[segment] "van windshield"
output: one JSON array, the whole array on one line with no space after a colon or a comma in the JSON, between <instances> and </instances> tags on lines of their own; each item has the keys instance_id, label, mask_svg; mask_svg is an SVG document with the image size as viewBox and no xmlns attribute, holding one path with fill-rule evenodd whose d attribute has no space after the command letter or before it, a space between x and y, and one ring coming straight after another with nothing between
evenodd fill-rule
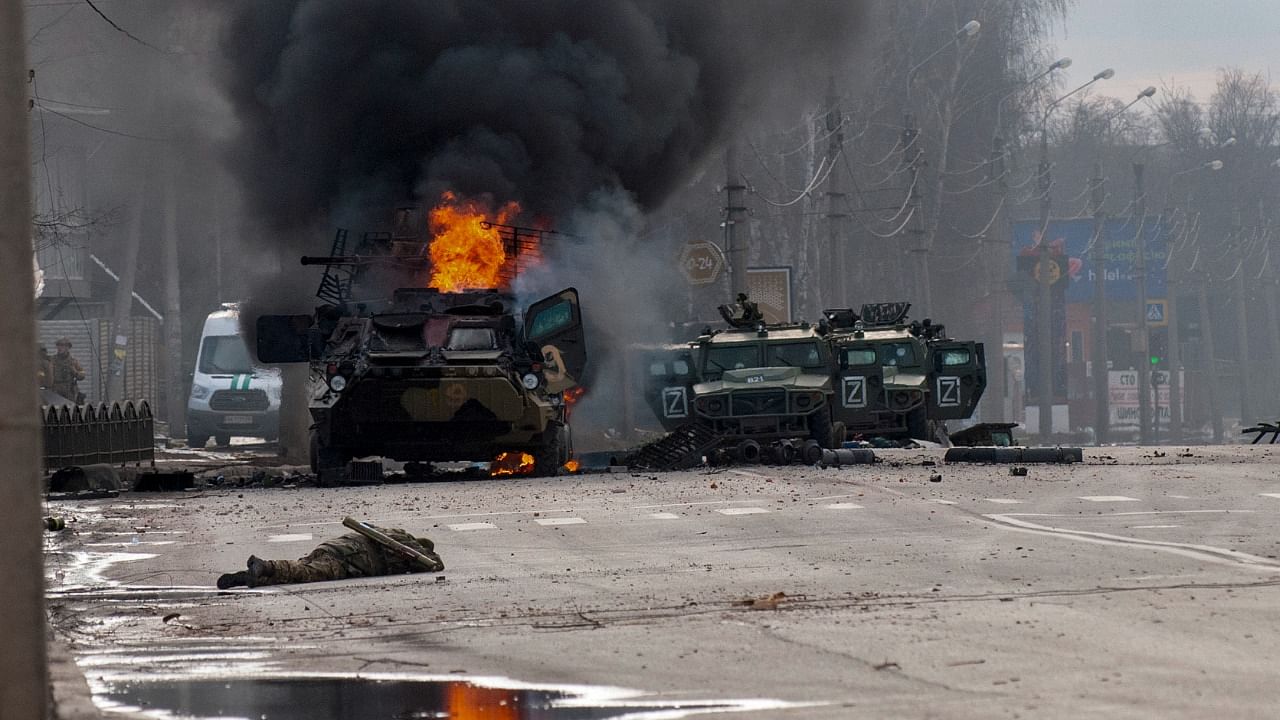
<instances>
[{"instance_id":1,"label":"van windshield","mask_svg":"<svg viewBox=\"0 0 1280 720\"><path fill-rule=\"evenodd\" d=\"M202 343L198 371L207 375L252 373L256 370L249 355L246 344L240 335L229 335L227 336L206 336Z\"/></svg>"}]
</instances>

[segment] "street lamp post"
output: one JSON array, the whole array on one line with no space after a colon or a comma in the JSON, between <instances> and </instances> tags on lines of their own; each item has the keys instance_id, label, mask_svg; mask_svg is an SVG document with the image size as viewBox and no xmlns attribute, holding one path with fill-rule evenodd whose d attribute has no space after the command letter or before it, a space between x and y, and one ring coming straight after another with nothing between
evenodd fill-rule
<instances>
[{"instance_id":1,"label":"street lamp post","mask_svg":"<svg viewBox=\"0 0 1280 720\"><path fill-rule=\"evenodd\" d=\"M1105 196L1105 185L1100 160L1094 163L1094 176L1091 180L1091 202L1094 219L1094 231L1091 244L1094 269L1094 339L1092 356L1095 405L1095 440L1099 446L1105 443L1110 419L1109 409L1108 326L1106 310L1106 259L1108 251L1108 238L1106 232L1107 215L1103 207ZM1111 122L1141 100L1152 97L1156 91L1155 86L1148 86L1137 95L1134 100L1103 119L1103 133L1109 132Z\"/></svg>"},{"instance_id":2,"label":"street lamp post","mask_svg":"<svg viewBox=\"0 0 1280 720\"><path fill-rule=\"evenodd\" d=\"M1005 101L1057 70L1069 67L1073 63L1069 57L1063 57L1052 63L1043 71L1016 86L998 99L991 151L991 176L997 184L999 195L997 217L994 222L998 240L993 242L987 267L987 286L990 298L991 322L987 323L990 333L987 338L987 361L995 364L996 372L989 372L988 400L983 409L983 420L987 422L1001 422L1005 419L1006 371L1004 365L1004 303L1003 292L1004 270L1009 262L1010 230L1005 220L1009 205L1009 189L1005 164L1007 153L1003 136L1002 114Z\"/></svg>"},{"instance_id":3,"label":"street lamp post","mask_svg":"<svg viewBox=\"0 0 1280 720\"><path fill-rule=\"evenodd\" d=\"M1039 243L1038 261L1035 268L1035 277L1038 283L1039 306L1037 315L1038 339L1038 382L1039 433L1042 439L1048 438L1052 431L1052 419L1054 354L1052 306L1052 285L1060 279L1051 269L1051 256L1047 235L1052 203L1051 193L1052 185L1051 169L1048 157L1047 122L1053 111L1061 102L1101 80L1108 79L1114 76L1114 69L1107 68L1094 75L1090 80L1050 103L1047 107L1040 123L1040 159L1038 167L1038 190L1040 194Z\"/></svg>"},{"instance_id":4,"label":"street lamp post","mask_svg":"<svg viewBox=\"0 0 1280 720\"><path fill-rule=\"evenodd\" d=\"M1179 307L1177 301L1176 285L1182 280L1173 276L1179 272L1172 256L1166 260L1167 273L1166 282L1168 288L1167 299L1169 390L1170 421L1168 431L1170 441L1175 442L1181 439L1183 421L1181 383L1181 351L1178 327ZM1201 170L1218 171L1224 167L1224 162L1215 159L1175 173L1170 176L1166 193L1165 208L1173 208L1174 188L1178 178ZM1206 376L1206 390L1212 406L1216 406L1216 394L1212 378ZM1206 323L1201 323L1202 343L1207 334L1211 333ZM1207 308L1202 305L1199 309L1203 318ZM1142 304L1142 316L1145 320L1145 300ZM1201 291L1199 300L1203 302L1205 293ZM1231 144L1232 138L1222 146ZM1189 226L1186 232L1192 232Z\"/></svg>"}]
</instances>

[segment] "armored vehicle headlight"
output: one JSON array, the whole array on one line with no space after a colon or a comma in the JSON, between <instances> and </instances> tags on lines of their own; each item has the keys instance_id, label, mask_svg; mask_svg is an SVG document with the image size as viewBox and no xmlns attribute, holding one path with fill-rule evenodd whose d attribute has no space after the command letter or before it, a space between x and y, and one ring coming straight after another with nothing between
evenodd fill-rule
<instances>
[{"instance_id":1,"label":"armored vehicle headlight","mask_svg":"<svg viewBox=\"0 0 1280 720\"><path fill-rule=\"evenodd\" d=\"M336 392L342 392L347 385L347 379L342 375L334 375L328 380L329 387Z\"/></svg>"},{"instance_id":2,"label":"armored vehicle headlight","mask_svg":"<svg viewBox=\"0 0 1280 720\"><path fill-rule=\"evenodd\" d=\"M529 390L533 390L537 388L540 382L538 376L532 373L526 373L522 378L522 385Z\"/></svg>"}]
</instances>

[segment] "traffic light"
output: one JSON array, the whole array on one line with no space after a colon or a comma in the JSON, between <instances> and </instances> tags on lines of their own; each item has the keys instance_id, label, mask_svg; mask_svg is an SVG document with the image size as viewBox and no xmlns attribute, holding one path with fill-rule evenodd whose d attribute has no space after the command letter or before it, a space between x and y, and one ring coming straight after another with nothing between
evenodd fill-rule
<instances>
[{"instance_id":1,"label":"traffic light","mask_svg":"<svg viewBox=\"0 0 1280 720\"><path fill-rule=\"evenodd\" d=\"M1166 328L1154 328L1150 330L1149 339L1149 362L1153 368L1157 367L1165 363L1168 357L1168 333Z\"/></svg>"}]
</instances>

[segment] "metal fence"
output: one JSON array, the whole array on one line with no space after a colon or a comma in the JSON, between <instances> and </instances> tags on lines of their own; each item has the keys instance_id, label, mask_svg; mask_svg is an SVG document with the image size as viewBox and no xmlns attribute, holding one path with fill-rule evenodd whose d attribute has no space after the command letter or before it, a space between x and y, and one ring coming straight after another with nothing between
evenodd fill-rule
<instances>
[{"instance_id":1,"label":"metal fence","mask_svg":"<svg viewBox=\"0 0 1280 720\"><path fill-rule=\"evenodd\" d=\"M44 463L47 470L97 463L116 464L154 462L154 435L152 411L149 403L144 400L135 405L132 401L120 404L46 406L43 411Z\"/></svg>"}]
</instances>

